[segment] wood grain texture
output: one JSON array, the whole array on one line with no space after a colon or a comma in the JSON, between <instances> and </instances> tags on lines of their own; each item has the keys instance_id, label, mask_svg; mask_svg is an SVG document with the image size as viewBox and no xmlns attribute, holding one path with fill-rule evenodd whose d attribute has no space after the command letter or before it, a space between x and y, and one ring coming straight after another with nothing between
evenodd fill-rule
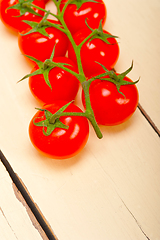
<instances>
[{"instance_id":1,"label":"wood grain texture","mask_svg":"<svg viewBox=\"0 0 160 240\"><path fill-rule=\"evenodd\" d=\"M25 209L22 204L18 201L17 202L17 197L15 196L14 191L12 186L12 182L8 174L2 164L0 164L0 239L3 240L18 240L22 239L26 240L29 239L38 240L42 239L37 229L40 229L39 224L34 220L35 227L32 223L29 216L28 215L26 209L27 205ZM33 215L32 217L30 213L30 215L33 220ZM24 203L23 199L22 202ZM37 228L36 230L35 225ZM15 185L14 188L15 190Z\"/></svg>"},{"instance_id":2,"label":"wood grain texture","mask_svg":"<svg viewBox=\"0 0 160 240\"><path fill-rule=\"evenodd\" d=\"M33 199L40 209L56 234L59 240L141 240L160 240L160 189L159 185L160 179L160 144L158 135L150 125L138 108L135 113L129 121L119 126L111 127L101 127L104 136L102 140L98 140L91 126L89 140L83 151L77 156L68 160L60 161L49 159L42 156L31 145L28 135L28 125L38 105L29 92L27 80L17 84L17 81L31 70L31 66L25 61L18 48L17 41L17 36L7 30L0 21L0 65L0 108L1 112L0 125L0 146L14 170L23 181ZM159 110L160 105L159 96L159 75L157 71L160 57L158 40L159 28L158 24L160 4L158 0L148 1L115 0L107 2L108 16L105 28L115 35L120 36L120 58L116 66L116 71L123 71L130 66L132 60L134 60L134 67L130 76L134 81L141 75L141 79L138 85L141 105L159 129L160 117ZM2 166L0 166L0 208L0 218L2 229L0 236L2 240L24 239L21 234L25 232L18 229L14 225L18 218L22 226L26 220L31 227L32 225L24 207L14 195L11 183ZM32 235L33 229L29 226L26 239L40 239L40 237L35 229L36 236ZM80 104L80 97L75 101ZM22 215L23 221L18 217Z\"/></svg>"}]
</instances>

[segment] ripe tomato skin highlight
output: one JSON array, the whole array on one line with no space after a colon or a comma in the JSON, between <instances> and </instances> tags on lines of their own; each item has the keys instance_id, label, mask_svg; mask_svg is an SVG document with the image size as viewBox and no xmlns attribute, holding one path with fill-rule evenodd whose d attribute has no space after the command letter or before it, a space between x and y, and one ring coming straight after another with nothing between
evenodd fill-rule
<instances>
[{"instance_id":1,"label":"ripe tomato skin highlight","mask_svg":"<svg viewBox=\"0 0 160 240\"><path fill-rule=\"evenodd\" d=\"M79 82L77 78L66 71L61 69L61 68L56 67L49 71L49 79L52 89L49 87L45 81L44 77L42 74L31 76L29 79L29 85L31 92L36 99L42 104L48 104L52 103L56 100L65 100L69 102L75 99L76 96L79 88ZM77 72L77 69L75 64L69 59L65 57L56 57L58 58L53 58L53 61L58 63L58 62L70 64L72 66L68 66L66 65L65 67L74 71ZM40 68L36 65L33 69L32 72L33 72Z\"/></svg>"},{"instance_id":2,"label":"ripe tomato skin highlight","mask_svg":"<svg viewBox=\"0 0 160 240\"><path fill-rule=\"evenodd\" d=\"M64 14L64 19L67 26L71 32L73 34L79 30L87 27L85 21L87 18L87 22L90 27L94 29L98 27L101 20L102 19L103 19L102 24L104 25L106 19L107 11L104 2L101 0L95 0L100 3L88 2L83 3L81 7L78 10L76 5L71 3L67 7ZM62 0L60 7L61 11L63 9L64 5L68 0Z\"/></svg>"},{"instance_id":3,"label":"ripe tomato skin highlight","mask_svg":"<svg viewBox=\"0 0 160 240\"><path fill-rule=\"evenodd\" d=\"M42 17L35 15L34 15L30 13L26 13L22 16L21 17L17 17L19 14L20 16L20 11L16 9L7 9L7 8L19 3L19 1L17 0L1 0L0 3L0 17L4 25L10 29L16 32L21 32L27 28L28 28L28 24L24 23L23 20L34 21L42 19L43 15L44 17L44 12L40 10L32 8L35 10L33 11L35 11L41 15L42 15ZM45 9L45 5L44 1L38 0L34 0L32 3L44 9Z\"/></svg>"},{"instance_id":4,"label":"ripe tomato skin highlight","mask_svg":"<svg viewBox=\"0 0 160 240\"><path fill-rule=\"evenodd\" d=\"M128 85L122 86L121 85L120 90L125 96L125 97L117 91L115 84L112 83L108 81L98 79L92 82L89 90L90 94L91 105L95 115L95 118L98 124L102 125L111 126L120 124L124 122L130 118L135 111L137 107L139 98L138 91L136 85ZM82 100L85 107L84 95L82 92ZM123 79L126 81L132 81L127 77Z\"/></svg>"},{"instance_id":5,"label":"ripe tomato skin highlight","mask_svg":"<svg viewBox=\"0 0 160 240\"><path fill-rule=\"evenodd\" d=\"M119 55L119 46L115 38L108 38L109 43L111 44L108 44L100 39L97 38L90 41L89 40L84 44L83 45L81 49L81 60L83 68L85 75L89 78L93 75L99 74L102 73L102 67L97 63L95 62L98 62L105 66L108 70L111 70L115 65L118 59ZM79 31L73 36L73 37L77 45L78 45L91 33L91 29L83 29ZM75 53L71 43L69 43L68 54L69 58L73 60L71 61L77 62ZM102 31L105 33L110 34L110 33L104 30Z\"/></svg>"},{"instance_id":6,"label":"ripe tomato skin highlight","mask_svg":"<svg viewBox=\"0 0 160 240\"><path fill-rule=\"evenodd\" d=\"M31 33L27 35L23 35L19 34L18 37L18 42L19 48L22 53L33 57L43 62L47 59L49 59L53 50L54 45L56 44L55 49L54 57L65 56L68 46L68 37L64 33L57 29L53 27L50 27L46 28L46 31L49 35L49 37L45 36L38 32ZM31 30L30 25L23 33L22 31L23 34ZM59 23L55 20L47 20L53 23Z\"/></svg>"},{"instance_id":7,"label":"ripe tomato skin highlight","mask_svg":"<svg viewBox=\"0 0 160 240\"><path fill-rule=\"evenodd\" d=\"M30 123L29 128L29 136L31 141L35 148L48 157L56 159L66 159L74 156L78 154L84 147L87 142L89 134L89 127L88 120L84 117L74 116L60 117L60 121L69 126L68 129L57 128L48 136L43 135L43 127L34 126L33 119L35 119L35 123L45 119L44 112L38 111L34 116ZM52 113L54 113L60 108L68 102L62 101L58 101L53 104L45 105L44 108L48 110ZM75 105L72 102L65 111L70 112L81 112L80 108Z\"/></svg>"}]
</instances>

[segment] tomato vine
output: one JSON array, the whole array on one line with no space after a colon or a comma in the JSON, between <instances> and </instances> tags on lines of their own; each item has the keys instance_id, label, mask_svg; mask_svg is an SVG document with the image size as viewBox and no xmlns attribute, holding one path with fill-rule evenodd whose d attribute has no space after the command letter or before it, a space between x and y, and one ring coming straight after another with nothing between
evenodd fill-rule
<instances>
[{"instance_id":1,"label":"tomato vine","mask_svg":"<svg viewBox=\"0 0 160 240\"><path fill-rule=\"evenodd\" d=\"M31 55L25 54L23 55L36 64L37 68L29 74L25 75L20 81L42 74L48 87L52 90L52 88L49 77L52 69L59 68L74 76L78 80L82 87L83 93L83 101L85 109L84 111L66 111L69 105L73 105L73 100L66 103L53 113L43 107L36 110L44 113L44 119L37 123L33 118L32 126L41 127L45 136L51 135L55 128L68 129L68 127L60 120L64 117L80 117L87 118L93 127L98 138L102 138L103 136L99 126L99 124L112 125L106 121L97 120L97 112L96 108L98 104L103 106L105 108L104 104L100 102L96 105L92 103L92 95L93 83L98 82L98 87L105 82L113 84L116 88L117 92L113 94L118 96L119 102L124 103L121 98L125 99L126 95L121 90L122 86L134 86L139 80L133 82L125 76L133 69L133 62L131 67L121 74L117 74L113 69L113 64L115 64L119 56L119 46L115 53L111 50L110 55L106 57L109 59L115 55L115 59L111 65L105 66L105 58L107 54L104 49L99 50L101 44L105 47L111 47L118 46L116 40L117 36L114 36L104 30L103 27L104 20L106 16L100 19L96 28L90 26L87 18L84 19L85 24L85 28L81 29L75 33L72 32L65 20L65 13L70 5L76 5L77 12L85 4L104 4L103 2L91 0L70 0L66 1L62 0L53 0L57 10L57 14L51 12L42 7L35 4L33 0L18 0L11 6L6 7L9 10L15 10L19 11L19 16L24 16L26 12L33 14L41 18L37 20L22 19L22 23L24 23L29 27L24 29L26 31L19 31L19 37L23 43L23 37L28 35L27 40L31 34L38 33L46 38L50 39L50 35L47 31L48 28L52 28L56 29L67 36L71 49L68 48L68 55L72 57L76 59L75 64L77 70L70 68L70 64L65 62L55 62L55 53L58 43L52 44L52 51L48 57L42 61ZM94 62L94 66L98 67L97 73L92 75L87 75L84 69L85 61L82 60L86 57L88 62L95 56ZM134 91L137 93L132 97L136 99L130 108L133 108L124 119L124 121L133 114L138 103L138 92ZM107 110L107 115L104 109L101 110L106 117L111 113L113 114L114 109ZM114 93L106 89L105 98ZM114 125L123 122L123 116L122 120L112 121ZM82 56L83 48L87 49L87 56ZM50 16L57 18L56 22L49 20ZM5 14L1 13L2 19L5 22ZM91 51L96 51L97 48L98 53ZM88 57L91 52L90 59ZM2 6L4 0L2 0ZM101 87L101 93L103 90ZM96 99L95 94L94 97Z\"/></svg>"}]
</instances>

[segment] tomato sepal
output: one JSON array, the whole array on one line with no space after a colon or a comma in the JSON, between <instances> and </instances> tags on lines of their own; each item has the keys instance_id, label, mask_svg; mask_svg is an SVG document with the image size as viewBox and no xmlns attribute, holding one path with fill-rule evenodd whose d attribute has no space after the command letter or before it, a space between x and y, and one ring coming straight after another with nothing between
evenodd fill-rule
<instances>
[{"instance_id":1,"label":"tomato sepal","mask_svg":"<svg viewBox=\"0 0 160 240\"><path fill-rule=\"evenodd\" d=\"M99 27L97 29L93 29L88 25L87 20L86 18L85 22L87 26L92 32L92 36L89 40L90 43L93 39L97 39L97 38L108 44L112 44L108 41L108 38L118 38L118 36L112 35L104 32L103 30L102 23L103 19L102 18L99 24Z\"/></svg>"},{"instance_id":2,"label":"tomato sepal","mask_svg":"<svg viewBox=\"0 0 160 240\"><path fill-rule=\"evenodd\" d=\"M43 127L43 134L46 136L48 136L53 132L55 128L60 128L67 129L70 127L68 126L67 126L64 124L58 119L56 119L54 123L50 123L50 121L49 121L52 116L52 113L45 109L42 109L36 108L37 110L44 111L46 119L39 122L35 122L34 118L33 121L33 122L35 126ZM44 128L47 127L47 128L46 132Z\"/></svg>"},{"instance_id":3,"label":"tomato sepal","mask_svg":"<svg viewBox=\"0 0 160 240\"><path fill-rule=\"evenodd\" d=\"M132 70L133 66L133 60L131 66L132 67L130 67L125 71L123 73L117 74L116 73L114 70L108 70L105 66L98 62L95 62L98 64L102 66L103 70L105 70L105 73L103 73L94 77L89 80L91 82L97 79L104 80L114 83L116 85L117 91L125 97L125 95L120 91L120 87L124 85L134 85L139 82L140 78L138 80L130 82L131 81L128 81L124 80L124 79L128 73ZM105 76L108 76L106 79Z\"/></svg>"},{"instance_id":4,"label":"tomato sepal","mask_svg":"<svg viewBox=\"0 0 160 240\"><path fill-rule=\"evenodd\" d=\"M71 66L70 64L66 63L57 63L52 61L54 56L55 46L54 46L50 59L47 59L43 62L33 57L28 55L23 55L25 56L36 63L38 66L40 68L35 71L31 73L26 75L21 79L17 82L19 82L25 79L36 75L43 74L46 84L52 89L49 79L49 75L50 69L51 71L54 67L65 68L66 71L71 72L75 74L77 74L71 70L70 70L64 67L67 66Z\"/></svg>"},{"instance_id":5,"label":"tomato sepal","mask_svg":"<svg viewBox=\"0 0 160 240\"><path fill-rule=\"evenodd\" d=\"M54 130L56 128L60 128L67 129L70 127L66 125L61 122L59 118L60 118L62 112L66 110L65 109L72 103L72 101L68 103L59 109L56 113L52 114L49 110L39 108L35 108L40 111L44 111L45 117L46 119L39 122L35 122L34 118L33 121L34 125L41 127L43 127L43 133L45 136L49 136ZM47 127L47 129L45 132L44 127Z\"/></svg>"},{"instance_id":6,"label":"tomato sepal","mask_svg":"<svg viewBox=\"0 0 160 240\"><path fill-rule=\"evenodd\" d=\"M48 16L50 13L50 11L48 11L47 14L46 13L40 22L37 22L25 20L22 21L29 25L32 29L29 31L23 34L24 33L21 33L19 34L23 36L28 35L32 33L37 32L38 32L45 36L49 37L49 35L46 31L45 29L51 25L48 24L47 26L48 21L46 20Z\"/></svg>"},{"instance_id":7,"label":"tomato sepal","mask_svg":"<svg viewBox=\"0 0 160 240\"><path fill-rule=\"evenodd\" d=\"M16 4L7 8L8 9L15 9L20 11L20 15L14 17L19 17L23 16L26 12L28 12L35 15L42 17L42 15L41 15L32 9L33 5L32 4L33 0L26 0L28 1L24 0L19 0L19 3ZM35 6L36 8L36 5Z\"/></svg>"},{"instance_id":8,"label":"tomato sepal","mask_svg":"<svg viewBox=\"0 0 160 240\"><path fill-rule=\"evenodd\" d=\"M31 28L31 30L25 33L20 33L21 36L25 36L30 34L33 33L38 32L43 35L47 37L49 37L49 35L46 31L46 28L50 27L54 27L59 30L63 32L65 32L65 30L61 27L60 26L59 22L55 23L53 23L47 20L47 18L50 13L50 11L48 11L44 16L40 22L37 22L25 20L22 21L24 22L30 26Z\"/></svg>"},{"instance_id":9,"label":"tomato sepal","mask_svg":"<svg viewBox=\"0 0 160 240\"><path fill-rule=\"evenodd\" d=\"M71 0L69 4L75 4L77 6L77 10L81 9L80 8L83 4L88 2L99 3L98 1L92 0Z\"/></svg>"}]
</instances>

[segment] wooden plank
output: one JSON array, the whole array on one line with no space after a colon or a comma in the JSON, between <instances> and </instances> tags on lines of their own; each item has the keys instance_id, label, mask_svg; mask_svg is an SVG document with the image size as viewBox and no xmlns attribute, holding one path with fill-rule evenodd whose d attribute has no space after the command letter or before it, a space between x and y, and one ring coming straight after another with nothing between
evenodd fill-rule
<instances>
[{"instance_id":1,"label":"wooden plank","mask_svg":"<svg viewBox=\"0 0 160 240\"><path fill-rule=\"evenodd\" d=\"M104 138L101 140L97 139L91 127L90 138L83 152L71 159L62 161L57 161L43 157L31 146L28 136L28 124L35 111L34 107L38 107L37 103L30 94L27 81L16 85L19 79L30 71L30 65L26 63L17 46L17 36L11 34L0 22L0 44L1 48L0 69L0 108L2 112L0 122L0 138L1 148L14 169L26 185L34 201L39 207L60 240L75 240L104 239L113 240L118 239L155 240L160 239L160 193L159 189L160 173L160 165L159 161L160 155L159 138L138 109L131 119L127 123L114 127L102 127ZM152 56L151 50L144 52L149 43L145 37L148 32L148 27L141 33L137 28L138 34L144 34L144 36L140 35L142 40L136 42L132 50L133 39L129 37L136 33L136 27L139 21L144 26L148 14L154 20L157 13L153 16L150 11L160 4L156 0L152 1L153 6L146 5L139 10L143 15L136 11L138 2L124 1L114 3L108 2L108 18L106 27L114 34L121 36L121 57L116 69L123 71L130 66L131 60L135 58L135 66L131 76L136 79L141 75L141 81L138 85L140 92L140 102L149 115L157 125L159 105L157 91L157 72L152 72L155 81L152 85L145 73L147 59ZM141 54L138 54L137 46L143 46ZM3 225L6 225L3 214L1 214ZM151 95L148 99L148 89L151 89ZM156 51L154 52L155 59L159 59ZM147 70L151 76L151 70L147 66ZM132 22L132 29L128 27ZM17 219L15 213L13 219ZM142 6L146 3L142 1ZM14 205L10 205L12 210ZM144 14L146 9L146 17Z\"/></svg>"},{"instance_id":2,"label":"wooden plank","mask_svg":"<svg viewBox=\"0 0 160 240\"><path fill-rule=\"evenodd\" d=\"M27 206L26 206L25 202L16 188L15 185L12 185L12 182L7 172L2 164L0 164L0 239L4 240L33 239L34 240L42 239L40 233L43 235L45 240L45 235L42 231L41 228L37 222ZM17 199L18 197L19 201Z\"/></svg>"}]
</instances>

